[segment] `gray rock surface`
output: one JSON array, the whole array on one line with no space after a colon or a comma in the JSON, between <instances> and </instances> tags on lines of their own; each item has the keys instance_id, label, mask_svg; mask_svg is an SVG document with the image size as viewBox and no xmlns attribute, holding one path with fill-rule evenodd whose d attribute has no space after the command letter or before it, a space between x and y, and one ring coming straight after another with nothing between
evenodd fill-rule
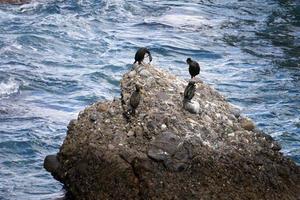
<instances>
[{"instance_id":1,"label":"gray rock surface","mask_svg":"<svg viewBox=\"0 0 300 200\"><path fill-rule=\"evenodd\" d=\"M67 135L56 157L45 160L45 168L64 184L69 192L77 199L247 199L299 199L300 193L300 169L294 162L279 152L280 146L269 136L256 129L252 121L242 116L233 106L226 102L225 98L209 86L199 81L193 101L198 102L201 112L191 113L183 108L183 93L186 82L168 73L149 65L135 65L132 72L125 73L121 81L121 99L112 101L98 102L88 107L78 115L78 118L71 121L68 127ZM131 117L124 114L128 109L130 95L134 91L136 83L142 84L144 89L141 102L137 110L136 115Z\"/></svg>"},{"instance_id":2,"label":"gray rock surface","mask_svg":"<svg viewBox=\"0 0 300 200\"><path fill-rule=\"evenodd\" d=\"M0 0L0 4L25 4L30 2L30 0Z\"/></svg>"},{"instance_id":3,"label":"gray rock surface","mask_svg":"<svg viewBox=\"0 0 300 200\"><path fill-rule=\"evenodd\" d=\"M190 112L191 113L198 114L200 111L200 104L196 101L190 100L192 101L183 101L183 106L185 109L186 110Z\"/></svg>"}]
</instances>

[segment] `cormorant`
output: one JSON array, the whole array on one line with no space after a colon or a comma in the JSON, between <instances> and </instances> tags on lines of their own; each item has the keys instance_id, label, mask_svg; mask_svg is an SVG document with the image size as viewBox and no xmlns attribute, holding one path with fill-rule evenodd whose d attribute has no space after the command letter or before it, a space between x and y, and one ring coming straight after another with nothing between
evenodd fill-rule
<instances>
[{"instance_id":1,"label":"cormorant","mask_svg":"<svg viewBox=\"0 0 300 200\"><path fill-rule=\"evenodd\" d=\"M191 58L187 58L187 59L186 61L189 66L189 72L191 76L192 79L197 75L200 73L200 68L199 64L195 61L194 62Z\"/></svg>"},{"instance_id":2,"label":"cormorant","mask_svg":"<svg viewBox=\"0 0 300 200\"><path fill-rule=\"evenodd\" d=\"M190 100L194 97L196 89L195 82L189 82L184 91L184 101L192 101Z\"/></svg>"},{"instance_id":3,"label":"cormorant","mask_svg":"<svg viewBox=\"0 0 300 200\"><path fill-rule=\"evenodd\" d=\"M141 63L144 59L145 54L148 54L149 55L149 59L150 63L152 61L152 57L150 52L147 48L143 47L141 48L139 48L135 55L135 60L134 65L137 61L139 65L140 63L141 65Z\"/></svg>"},{"instance_id":4,"label":"cormorant","mask_svg":"<svg viewBox=\"0 0 300 200\"><path fill-rule=\"evenodd\" d=\"M136 89L132 94L130 98L130 102L131 112L132 115L135 115L135 111L139 104L141 99L141 92L142 86L138 84L135 85Z\"/></svg>"},{"instance_id":5,"label":"cormorant","mask_svg":"<svg viewBox=\"0 0 300 200\"><path fill-rule=\"evenodd\" d=\"M196 88L195 84L197 84L193 81L190 81L186 87L184 92L183 107L183 108L191 113L196 114L198 114L200 111L200 105L198 101L193 101L192 98L194 97Z\"/></svg>"}]
</instances>

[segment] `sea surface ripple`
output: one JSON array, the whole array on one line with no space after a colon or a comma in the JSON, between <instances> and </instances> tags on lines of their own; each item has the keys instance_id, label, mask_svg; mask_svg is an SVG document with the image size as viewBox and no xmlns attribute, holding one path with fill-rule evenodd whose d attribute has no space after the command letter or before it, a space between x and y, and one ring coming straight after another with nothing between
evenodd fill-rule
<instances>
[{"instance_id":1,"label":"sea surface ripple","mask_svg":"<svg viewBox=\"0 0 300 200\"><path fill-rule=\"evenodd\" d=\"M78 112L88 105L104 99L112 99L120 93L119 84L122 74L131 68L135 51L138 47L145 46L151 49L155 65L160 66L185 79L189 77L185 61L188 56L200 62L202 68L201 77L204 81L214 87L241 109L243 113L253 119L261 129L274 137L283 147L282 152L300 164L300 4L298 0L285 1L281 0L215 0L146 0L142 1L132 0L34 0L24 5L0 4L0 199L55 199L65 195L61 184L53 179L43 168L43 159L48 154L56 153L63 141L69 120L76 117Z\"/></svg>"}]
</instances>

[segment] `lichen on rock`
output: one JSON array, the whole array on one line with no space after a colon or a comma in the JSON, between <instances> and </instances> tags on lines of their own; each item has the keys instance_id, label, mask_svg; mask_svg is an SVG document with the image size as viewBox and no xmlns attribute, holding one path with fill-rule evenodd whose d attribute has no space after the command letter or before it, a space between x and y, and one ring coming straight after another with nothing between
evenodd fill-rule
<instances>
[{"instance_id":1,"label":"lichen on rock","mask_svg":"<svg viewBox=\"0 0 300 200\"><path fill-rule=\"evenodd\" d=\"M300 167L279 152L280 146L269 136L259 131L251 120L241 116L237 109L228 103L225 98L209 86L201 82L197 83L197 89L193 100L199 104L199 112L191 113L183 107L183 92L187 82L153 66L145 65L134 65L132 70L125 74L121 81L121 98L113 101L98 102L88 107L78 115L78 119L72 120L68 127L67 135L57 155L57 160L52 157L44 161L55 163L54 167L49 166L49 163L45 163L46 168L59 180L63 182L69 192L77 199L297 199L300 195ZM129 108L129 99L137 84L141 84L144 90L141 101L134 116L123 115Z\"/></svg>"}]
</instances>

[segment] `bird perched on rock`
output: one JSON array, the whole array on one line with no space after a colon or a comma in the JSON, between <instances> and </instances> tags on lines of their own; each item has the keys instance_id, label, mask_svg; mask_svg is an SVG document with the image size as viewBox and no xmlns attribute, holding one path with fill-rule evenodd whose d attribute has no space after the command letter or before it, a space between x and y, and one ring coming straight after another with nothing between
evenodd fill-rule
<instances>
[{"instance_id":1,"label":"bird perched on rock","mask_svg":"<svg viewBox=\"0 0 300 200\"><path fill-rule=\"evenodd\" d=\"M189 82L184 91L184 101L191 101L195 94L196 89L195 82Z\"/></svg>"},{"instance_id":2,"label":"bird perched on rock","mask_svg":"<svg viewBox=\"0 0 300 200\"><path fill-rule=\"evenodd\" d=\"M190 58L186 58L188 59L186 61L189 66L189 72L191 76L192 79L197 75L200 73L200 67L198 63Z\"/></svg>"},{"instance_id":3,"label":"bird perched on rock","mask_svg":"<svg viewBox=\"0 0 300 200\"><path fill-rule=\"evenodd\" d=\"M138 84L135 85L136 89L132 94L130 98L130 108L129 112L133 115L135 115L135 111L139 104L141 99L141 92L142 86Z\"/></svg>"},{"instance_id":4,"label":"bird perched on rock","mask_svg":"<svg viewBox=\"0 0 300 200\"><path fill-rule=\"evenodd\" d=\"M148 54L150 63L152 61L152 57L150 52L147 48L143 47L141 48L139 48L135 55L135 60L134 65L137 61L139 65L140 64L142 64L140 63L144 60L145 54Z\"/></svg>"},{"instance_id":5,"label":"bird perched on rock","mask_svg":"<svg viewBox=\"0 0 300 200\"><path fill-rule=\"evenodd\" d=\"M197 84L193 81L190 81L186 87L184 91L183 108L191 113L196 114L200 112L200 105L198 101L192 101L192 97L193 98L195 94L196 88L195 84Z\"/></svg>"}]
</instances>

